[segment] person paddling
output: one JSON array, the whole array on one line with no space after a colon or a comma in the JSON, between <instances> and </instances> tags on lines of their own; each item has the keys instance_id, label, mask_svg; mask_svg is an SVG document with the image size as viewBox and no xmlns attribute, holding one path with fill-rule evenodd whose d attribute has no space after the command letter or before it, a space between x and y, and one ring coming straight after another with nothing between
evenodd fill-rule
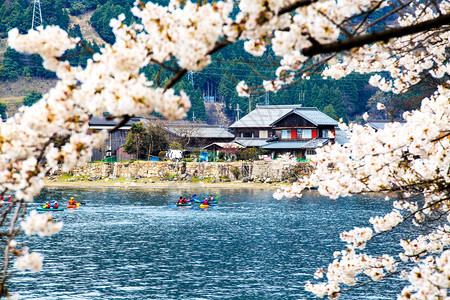
<instances>
[{"instance_id":1,"label":"person paddling","mask_svg":"<svg viewBox=\"0 0 450 300\"><path fill-rule=\"evenodd\" d=\"M68 202L69 205L77 205L77 203L74 199L74 197L71 197L69 201Z\"/></svg>"}]
</instances>

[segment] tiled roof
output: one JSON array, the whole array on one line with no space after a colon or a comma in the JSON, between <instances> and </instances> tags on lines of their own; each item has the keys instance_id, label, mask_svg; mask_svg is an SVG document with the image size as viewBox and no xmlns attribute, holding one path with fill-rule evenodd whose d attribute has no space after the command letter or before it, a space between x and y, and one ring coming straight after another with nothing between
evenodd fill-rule
<instances>
[{"instance_id":1,"label":"tiled roof","mask_svg":"<svg viewBox=\"0 0 450 300\"><path fill-rule=\"evenodd\" d=\"M172 123L166 123L162 126L169 132L176 135L180 136L184 136L189 135L195 138L224 138L233 139L234 135L221 126L213 125L202 124L181 122L177 123L176 121Z\"/></svg>"},{"instance_id":2,"label":"tiled roof","mask_svg":"<svg viewBox=\"0 0 450 300\"><path fill-rule=\"evenodd\" d=\"M267 138L262 138L264 139L258 138L236 138L233 142L237 143L241 145L246 148L253 147L259 147L267 143Z\"/></svg>"},{"instance_id":3,"label":"tiled roof","mask_svg":"<svg viewBox=\"0 0 450 300\"><path fill-rule=\"evenodd\" d=\"M349 143L348 134L348 132L347 131L343 131L339 129L336 129L335 134L335 142L341 145L348 143Z\"/></svg>"},{"instance_id":4,"label":"tiled roof","mask_svg":"<svg viewBox=\"0 0 450 300\"><path fill-rule=\"evenodd\" d=\"M327 115L321 112L316 108L314 107L301 107L296 109L295 109L282 116L278 119L271 123L270 126L274 126L273 125L287 116L291 114L296 114L302 117L317 126L322 125L330 125L337 126L338 122Z\"/></svg>"},{"instance_id":5,"label":"tiled roof","mask_svg":"<svg viewBox=\"0 0 450 300\"><path fill-rule=\"evenodd\" d=\"M303 147L303 149L314 149L319 148L323 146L329 142L331 140L327 138L316 138L308 141Z\"/></svg>"},{"instance_id":6,"label":"tiled roof","mask_svg":"<svg viewBox=\"0 0 450 300\"><path fill-rule=\"evenodd\" d=\"M107 129L112 128L118 124L118 121L114 120L108 120L105 118L95 117L94 115L89 122L89 127L95 129ZM121 129L129 129L131 126L131 124L139 122L142 119L139 117L132 117L126 124L121 127Z\"/></svg>"},{"instance_id":7,"label":"tiled roof","mask_svg":"<svg viewBox=\"0 0 450 300\"><path fill-rule=\"evenodd\" d=\"M210 144L202 148L205 149L209 148L214 145L215 145L221 148L244 148L239 144L233 142L227 143L225 143L216 142L211 144Z\"/></svg>"},{"instance_id":8,"label":"tiled roof","mask_svg":"<svg viewBox=\"0 0 450 300\"><path fill-rule=\"evenodd\" d=\"M316 107L303 107L300 105L269 105L267 106L257 106L256 109L231 125L230 128L255 127L272 127L274 123L278 122L287 115L291 113L294 113L304 118L317 126L320 125L332 125L337 126L338 122L327 115L321 112Z\"/></svg>"},{"instance_id":9,"label":"tiled roof","mask_svg":"<svg viewBox=\"0 0 450 300\"><path fill-rule=\"evenodd\" d=\"M315 149L321 147L326 144L329 140L330 139L322 138L317 138L307 141L279 141L266 144L261 146L261 148L270 150L283 149Z\"/></svg>"},{"instance_id":10,"label":"tiled roof","mask_svg":"<svg viewBox=\"0 0 450 300\"><path fill-rule=\"evenodd\" d=\"M261 148L270 150L283 149L303 149L303 146L308 143L305 141L291 141L293 142L285 141L276 141L278 142L274 142L266 144L261 146Z\"/></svg>"},{"instance_id":11,"label":"tiled roof","mask_svg":"<svg viewBox=\"0 0 450 300\"><path fill-rule=\"evenodd\" d=\"M300 105L269 105L267 106L257 106L256 109L251 112L242 118L231 125L230 124L230 128L253 127L271 127L270 125L276 120L293 110L302 106Z\"/></svg>"},{"instance_id":12,"label":"tiled roof","mask_svg":"<svg viewBox=\"0 0 450 300\"><path fill-rule=\"evenodd\" d=\"M393 123L392 121L386 120L369 120L367 123L369 126L376 130L383 130L386 124ZM405 121L394 121L403 124L407 122Z\"/></svg>"}]
</instances>

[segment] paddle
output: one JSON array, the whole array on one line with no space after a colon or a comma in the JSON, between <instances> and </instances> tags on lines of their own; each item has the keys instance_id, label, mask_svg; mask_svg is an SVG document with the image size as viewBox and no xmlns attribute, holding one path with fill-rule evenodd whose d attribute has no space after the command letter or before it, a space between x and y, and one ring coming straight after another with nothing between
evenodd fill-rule
<instances>
[{"instance_id":1,"label":"paddle","mask_svg":"<svg viewBox=\"0 0 450 300\"><path fill-rule=\"evenodd\" d=\"M84 202L78 201L80 202L76 202L79 203L81 205L86 205L86 203ZM65 199L64 201L66 201Z\"/></svg>"}]
</instances>

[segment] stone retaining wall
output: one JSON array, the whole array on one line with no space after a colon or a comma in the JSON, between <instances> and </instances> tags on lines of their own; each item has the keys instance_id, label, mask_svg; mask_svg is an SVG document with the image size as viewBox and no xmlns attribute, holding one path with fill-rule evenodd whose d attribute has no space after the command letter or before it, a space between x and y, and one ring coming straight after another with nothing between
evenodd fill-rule
<instances>
[{"instance_id":1,"label":"stone retaining wall","mask_svg":"<svg viewBox=\"0 0 450 300\"><path fill-rule=\"evenodd\" d=\"M200 178L204 178L208 177L217 180L229 179L234 180L241 179L244 181L252 181L254 180L262 182L275 181L292 180L299 176L309 175L313 168L311 164L307 163L298 163L294 165L277 161L233 162L170 162L137 161L126 163L89 163L82 167L78 167L71 171L72 176L85 176L99 178L151 178L183 180L190 180L195 177Z\"/></svg>"}]
</instances>

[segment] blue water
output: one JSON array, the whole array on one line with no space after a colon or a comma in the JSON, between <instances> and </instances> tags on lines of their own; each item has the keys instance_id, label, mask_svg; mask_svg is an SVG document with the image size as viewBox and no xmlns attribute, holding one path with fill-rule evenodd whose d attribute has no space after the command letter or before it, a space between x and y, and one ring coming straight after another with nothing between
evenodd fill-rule
<instances>
[{"instance_id":1,"label":"blue water","mask_svg":"<svg viewBox=\"0 0 450 300\"><path fill-rule=\"evenodd\" d=\"M345 245L339 239L339 233L357 226L367 226L370 217L391 211L392 203L379 197L354 197L331 200L311 191L300 199L275 200L272 196L273 190L259 189L184 190L178 189L155 190L151 189L132 190L118 189L50 189L43 191L32 206L47 200L68 200L71 195L87 204L77 209L51 213L57 221L64 221L64 228L59 234L44 238L32 237L28 247L45 255L44 270L38 273L22 272L15 274L9 284L11 292L20 293L21 299L315 299L312 294L304 290L305 281L314 281L313 274L316 269L327 266L333 259L332 252L342 250ZM385 284L373 284L343 295L341 299L393 299L401 289L402 280L394 278ZM193 192L205 196L211 193L219 196L220 202L217 206L204 209L184 207L180 208L173 205L180 195L190 196ZM382 236L367 250L373 254L398 251L398 234Z\"/></svg>"}]
</instances>

